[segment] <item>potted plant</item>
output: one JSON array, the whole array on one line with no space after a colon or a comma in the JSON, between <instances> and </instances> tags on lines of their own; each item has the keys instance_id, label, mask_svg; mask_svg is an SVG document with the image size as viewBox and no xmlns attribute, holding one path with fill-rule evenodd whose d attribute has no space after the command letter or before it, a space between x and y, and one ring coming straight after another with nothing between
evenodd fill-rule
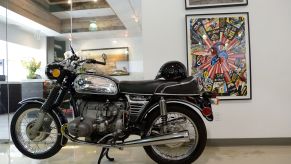
<instances>
[{"instance_id":1,"label":"potted plant","mask_svg":"<svg viewBox=\"0 0 291 164\"><path fill-rule=\"evenodd\" d=\"M36 61L35 58L31 58L33 59L26 61L22 61L22 64L28 71L27 79L36 79L37 75L35 73L40 67L41 66L41 62L40 61Z\"/></svg>"}]
</instances>

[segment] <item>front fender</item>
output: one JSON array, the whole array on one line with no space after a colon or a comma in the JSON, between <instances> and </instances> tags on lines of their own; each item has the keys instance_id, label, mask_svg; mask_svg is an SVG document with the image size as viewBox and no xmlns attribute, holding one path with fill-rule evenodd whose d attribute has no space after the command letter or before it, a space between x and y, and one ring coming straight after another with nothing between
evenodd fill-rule
<instances>
[{"instance_id":1,"label":"front fender","mask_svg":"<svg viewBox=\"0 0 291 164\"><path fill-rule=\"evenodd\" d=\"M192 103L188 101L180 99L169 99L171 100L166 100L166 103L167 105L172 104L177 104L185 106L191 109L201 116L201 118L204 118L209 121L213 121L213 116L212 114L207 116L204 116L202 112L202 110L199 106ZM149 108L147 110L142 117L142 119L146 118L148 114L156 108L159 107L159 104L157 103L153 105Z\"/></svg>"},{"instance_id":2,"label":"front fender","mask_svg":"<svg viewBox=\"0 0 291 164\"><path fill-rule=\"evenodd\" d=\"M21 105L29 103L38 103L43 104L45 101L45 99L40 97L31 97L33 98L28 98L23 100L18 103L19 104Z\"/></svg>"},{"instance_id":3,"label":"front fender","mask_svg":"<svg viewBox=\"0 0 291 164\"><path fill-rule=\"evenodd\" d=\"M40 97L34 97L26 99L25 99L19 102L18 104L22 105L21 106L20 108L22 108L27 105L30 104L38 104L43 105L43 104L45 101L45 99ZM54 113L58 116L59 120L62 125L68 122L67 118L64 115L62 111L58 108L53 108L55 109L52 109Z\"/></svg>"}]
</instances>

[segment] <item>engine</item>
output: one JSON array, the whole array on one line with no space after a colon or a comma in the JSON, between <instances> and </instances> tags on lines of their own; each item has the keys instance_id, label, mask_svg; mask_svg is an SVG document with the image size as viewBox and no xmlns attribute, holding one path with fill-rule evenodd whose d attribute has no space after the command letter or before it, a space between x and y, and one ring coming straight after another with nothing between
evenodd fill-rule
<instances>
[{"instance_id":1,"label":"engine","mask_svg":"<svg viewBox=\"0 0 291 164\"><path fill-rule=\"evenodd\" d=\"M92 135L95 135L102 136L102 135L114 132L123 128L123 117L126 107L126 103L122 101L108 102L91 102L80 100L78 100L77 103L78 108L81 112L81 116L76 118L68 124L68 130L70 134L76 137L82 137L91 138Z\"/></svg>"}]
</instances>

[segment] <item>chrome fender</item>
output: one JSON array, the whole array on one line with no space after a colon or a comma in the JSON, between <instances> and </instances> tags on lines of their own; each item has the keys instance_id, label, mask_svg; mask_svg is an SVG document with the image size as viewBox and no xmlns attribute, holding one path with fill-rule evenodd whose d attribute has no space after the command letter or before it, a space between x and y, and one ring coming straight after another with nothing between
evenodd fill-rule
<instances>
[{"instance_id":1,"label":"chrome fender","mask_svg":"<svg viewBox=\"0 0 291 164\"><path fill-rule=\"evenodd\" d=\"M185 100L177 99L168 99L170 100L166 100L166 104L168 105L173 104L178 104L186 107L191 109L197 113L201 118L205 118L208 121L213 121L213 117L212 113L210 116L204 116L202 113L202 109L197 105ZM155 104L148 109L143 116L142 119L146 118L149 113L159 106L159 104L157 103Z\"/></svg>"}]
</instances>

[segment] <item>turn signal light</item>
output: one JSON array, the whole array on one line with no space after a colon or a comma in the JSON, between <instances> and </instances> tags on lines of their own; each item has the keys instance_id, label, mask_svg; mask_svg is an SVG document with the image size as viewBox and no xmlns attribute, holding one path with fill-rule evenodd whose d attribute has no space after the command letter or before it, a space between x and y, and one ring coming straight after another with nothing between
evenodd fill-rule
<instances>
[{"instance_id":1,"label":"turn signal light","mask_svg":"<svg viewBox=\"0 0 291 164\"><path fill-rule=\"evenodd\" d=\"M59 69L53 69L52 71L52 75L54 78L58 78L59 77L61 73Z\"/></svg>"}]
</instances>

